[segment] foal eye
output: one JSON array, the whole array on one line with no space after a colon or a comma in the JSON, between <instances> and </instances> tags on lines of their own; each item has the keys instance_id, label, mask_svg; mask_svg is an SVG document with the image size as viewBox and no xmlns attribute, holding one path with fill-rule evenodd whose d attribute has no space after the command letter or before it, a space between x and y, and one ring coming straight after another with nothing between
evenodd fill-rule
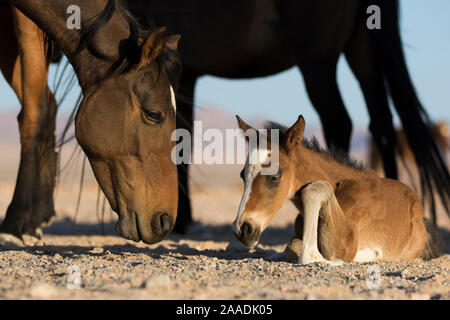
<instances>
[{"instance_id":1,"label":"foal eye","mask_svg":"<svg viewBox=\"0 0 450 320\"><path fill-rule=\"evenodd\" d=\"M277 183L281 180L281 176L279 175L274 175L276 176L271 176L269 177L269 181L272 183Z\"/></svg>"},{"instance_id":2,"label":"foal eye","mask_svg":"<svg viewBox=\"0 0 450 320\"><path fill-rule=\"evenodd\" d=\"M162 113L158 111L154 110L147 110L143 109L143 112L146 119L153 122L158 123L162 122L162 121L164 117Z\"/></svg>"},{"instance_id":3,"label":"foal eye","mask_svg":"<svg viewBox=\"0 0 450 320\"><path fill-rule=\"evenodd\" d=\"M274 175L268 176L268 181L273 184L276 184L280 182L282 175L281 170L280 170Z\"/></svg>"}]
</instances>

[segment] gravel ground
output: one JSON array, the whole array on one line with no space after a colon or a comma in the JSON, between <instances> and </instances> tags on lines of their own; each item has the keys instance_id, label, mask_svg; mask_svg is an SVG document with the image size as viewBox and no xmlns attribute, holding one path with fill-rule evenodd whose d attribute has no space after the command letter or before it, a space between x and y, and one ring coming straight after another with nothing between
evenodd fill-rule
<instances>
[{"instance_id":1,"label":"gravel ground","mask_svg":"<svg viewBox=\"0 0 450 320\"><path fill-rule=\"evenodd\" d=\"M249 251L236 242L223 241L232 230L228 227L199 226L185 237L174 236L156 245L135 244L115 236L75 236L45 235L40 243L19 248L0 248L0 298L5 299L450 299L449 265L450 256L446 255L428 262L421 261L401 262L385 261L363 264L352 263L334 267L323 264L301 265L289 262L273 262L267 258L284 248L282 244L265 244L258 246L255 250ZM204 240L212 233L218 235L219 241Z\"/></svg>"},{"instance_id":2,"label":"gravel ground","mask_svg":"<svg viewBox=\"0 0 450 320\"><path fill-rule=\"evenodd\" d=\"M296 215L294 207L288 203L279 212L268 230L263 233L260 244L255 250L249 251L237 242L230 228L236 214L242 190L242 186L239 180L240 167L227 170L203 170L204 174L197 174L196 184L192 184L194 220L201 222L192 227L185 236L171 235L166 240L151 246L126 240L114 235L113 227L115 216L105 212L104 236L101 230L96 209L97 186L93 183L85 186L75 230L72 222L78 187L76 183L59 186L56 199L57 218L51 226L45 229L43 239L37 243L28 238L25 246L18 247L11 243L0 247L0 299L446 299L450 299L449 269L450 265L450 221L441 210L439 222L446 245L446 255L428 262L418 260L409 262L385 261L363 264L351 263L336 267L323 264L301 265L296 263L271 261L269 257L283 250L292 233L292 224ZM13 193L13 182L0 183L0 211L4 213ZM218 180L221 184L220 188L214 187Z\"/></svg>"}]
</instances>

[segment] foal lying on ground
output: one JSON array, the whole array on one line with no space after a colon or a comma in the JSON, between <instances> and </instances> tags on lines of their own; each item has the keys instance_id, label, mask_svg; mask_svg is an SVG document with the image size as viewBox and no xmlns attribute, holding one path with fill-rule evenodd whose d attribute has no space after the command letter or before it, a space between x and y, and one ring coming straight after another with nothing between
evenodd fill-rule
<instances>
[{"instance_id":1,"label":"foal lying on ground","mask_svg":"<svg viewBox=\"0 0 450 320\"><path fill-rule=\"evenodd\" d=\"M257 245L261 233L269 224L286 199L291 199L300 212L295 222L295 233L285 251L285 255L294 254L302 264L324 261L340 260L347 261L370 261L378 259L412 259L419 258L430 259L439 255L438 234L432 230L432 224L424 220L424 211L420 200L410 188L397 181L378 177L374 172L359 169L347 159L323 151L313 142L303 141L305 122L301 115L295 124L287 131L280 128L280 141L278 145L271 145L268 138L267 150L249 149L249 158L241 175L244 179L245 187L237 217L233 224L233 230L240 241L250 247ZM261 175L261 169L269 164L263 161L278 147L279 152L278 169L275 175ZM238 117L237 117L241 130L253 129ZM251 164L249 160L256 152L259 158L256 164ZM267 139L259 132L259 139Z\"/></svg>"}]
</instances>

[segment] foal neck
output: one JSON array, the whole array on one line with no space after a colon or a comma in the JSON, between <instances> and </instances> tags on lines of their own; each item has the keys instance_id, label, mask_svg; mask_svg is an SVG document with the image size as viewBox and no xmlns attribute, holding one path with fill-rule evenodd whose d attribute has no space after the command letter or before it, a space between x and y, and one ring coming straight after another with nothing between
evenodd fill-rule
<instances>
[{"instance_id":1,"label":"foal neck","mask_svg":"<svg viewBox=\"0 0 450 320\"><path fill-rule=\"evenodd\" d=\"M356 169L332 159L328 155L311 150L304 146L302 146L290 156L294 169L294 186L295 190L299 190L306 184L319 180L325 180L329 182L333 185L342 180L349 179L353 179L361 175L362 171Z\"/></svg>"}]
</instances>

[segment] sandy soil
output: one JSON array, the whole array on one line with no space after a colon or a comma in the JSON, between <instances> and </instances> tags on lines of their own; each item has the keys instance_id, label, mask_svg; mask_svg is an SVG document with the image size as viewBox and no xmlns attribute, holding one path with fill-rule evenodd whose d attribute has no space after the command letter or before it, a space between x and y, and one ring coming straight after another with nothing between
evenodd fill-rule
<instances>
[{"instance_id":1,"label":"sandy soil","mask_svg":"<svg viewBox=\"0 0 450 320\"><path fill-rule=\"evenodd\" d=\"M296 210L288 202L277 215L270 228L263 233L260 245L254 250L249 251L237 242L231 230L231 224L236 214L242 186L239 177L240 166L214 167L197 167L192 170L192 179L194 217L197 222L185 236L171 235L166 240L151 246L122 239L114 234L113 227L116 217L107 209L101 214L102 200L97 204L97 186L89 172L83 192L80 210L74 224L74 215L78 190L80 159L78 163L78 170L64 171L56 195L56 207L58 215L52 225L44 229L44 236L38 243L26 238L26 245L20 246L10 243L0 248L0 299L7 299L450 299L450 221L442 212L439 221L446 245L446 255L428 262L420 261L402 262L382 261L364 264L351 263L336 267L323 264L303 265L293 262L278 262L269 260L272 255L282 251L290 237ZM18 154L17 144L2 145L9 156L2 159L0 170L0 219L2 218L12 195L17 163L14 154Z\"/></svg>"}]
</instances>

